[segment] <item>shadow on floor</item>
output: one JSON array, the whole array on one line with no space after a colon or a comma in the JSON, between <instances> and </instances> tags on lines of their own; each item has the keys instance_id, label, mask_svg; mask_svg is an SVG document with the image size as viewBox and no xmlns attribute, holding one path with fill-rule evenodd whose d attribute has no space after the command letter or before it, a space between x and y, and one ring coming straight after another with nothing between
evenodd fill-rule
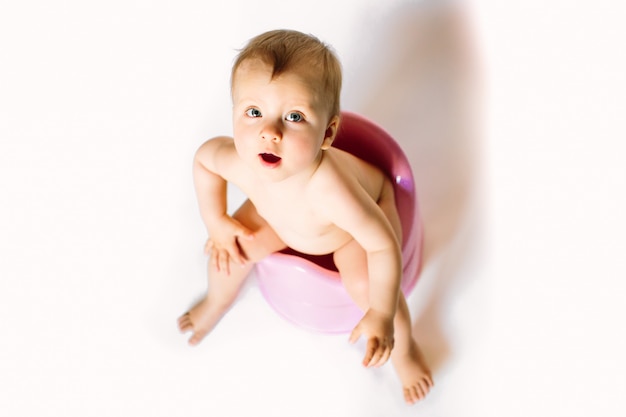
<instances>
[{"instance_id":1,"label":"shadow on floor","mask_svg":"<svg viewBox=\"0 0 626 417\"><path fill-rule=\"evenodd\" d=\"M457 276L465 255L474 243L471 234L461 232L468 222L478 222L473 206L479 187L479 161L482 150L480 123L482 115L478 58L464 10L456 6L421 3L414 5L404 4L370 25L368 34L361 38L357 58L361 68L369 68L346 81L346 87L358 101L343 106L362 114L384 127L400 143L411 163L416 183L419 204L425 229L424 268L428 272L431 290L414 321L414 331L433 370L440 369L451 354L451 347L441 323L443 309L453 286L459 285Z\"/></svg>"}]
</instances>

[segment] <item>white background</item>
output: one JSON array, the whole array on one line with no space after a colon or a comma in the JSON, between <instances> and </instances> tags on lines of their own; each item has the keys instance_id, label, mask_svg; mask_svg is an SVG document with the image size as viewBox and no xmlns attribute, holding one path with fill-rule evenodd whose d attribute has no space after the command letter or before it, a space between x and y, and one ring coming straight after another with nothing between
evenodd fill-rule
<instances>
[{"instance_id":1,"label":"white background","mask_svg":"<svg viewBox=\"0 0 626 417\"><path fill-rule=\"evenodd\" d=\"M398 0L384 3L371 1L264 2L134 1L1 2L0 22L0 415L7 416L336 416L431 416L624 415L625 370L624 291L625 132L623 117L626 108L624 7L605 0L577 6L567 2L471 2L461 8ZM234 308L200 347L190 349L176 329L175 319L205 290L204 230L197 211L190 170L194 150L209 136L230 133L229 70L236 52L251 36L273 28L290 28L312 33L334 46L344 65L343 108L363 114L382 125L397 138L413 165L426 231L425 265L421 280L409 299L416 334L434 371L436 386L426 401L412 408L404 405L392 367L366 371L359 366L363 345L349 346L345 337L309 334L282 321L265 303L252 279ZM244 198L233 189L232 206Z\"/></svg>"}]
</instances>

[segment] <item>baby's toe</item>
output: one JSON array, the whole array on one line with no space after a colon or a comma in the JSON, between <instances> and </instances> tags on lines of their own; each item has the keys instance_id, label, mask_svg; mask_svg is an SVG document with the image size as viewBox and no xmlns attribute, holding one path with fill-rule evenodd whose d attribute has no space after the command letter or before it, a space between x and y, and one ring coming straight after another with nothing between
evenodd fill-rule
<instances>
[{"instance_id":1,"label":"baby's toe","mask_svg":"<svg viewBox=\"0 0 626 417\"><path fill-rule=\"evenodd\" d=\"M411 388L404 388L404 390L403 390L405 402L408 404L413 404L414 402L413 396Z\"/></svg>"},{"instance_id":2,"label":"baby's toe","mask_svg":"<svg viewBox=\"0 0 626 417\"><path fill-rule=\"evenodd\" d=\"M201 342L202 340L205 336L207 332L200 331L196 331L191 337L188 342L191 346L194 346Z\"/></svg>"},{"instance_id":3,"label":"baby's toe","mask_svg":"<svg viewBox=\"0 0 626 417\"><path fill-rule=\"evenodd\" d=\"M405 399L408 404L412 404L416 403L419 399L415 387L411 386L412 387L405 388Z\"/></svg>"},{"instance_id":4,"label":"baby's toe","mask_svg":"<svg viewBox=\"0 0 626 417\"><path fill-rule=\"evenodd\" d=\"M415 385L415 389L417 396L418 400L420 400L424 399L427 393L427 392L422 385L418 383L418 384Z\"/></svg>"},{"instance_id":5,"label":"baby's toe","mask_svg":"<svg viewBox=\"0 0 626 417\"><path fill-rule=\"evenodd\" d=\"M425 381L418 381L414 385L404 388L404 395L405 401L409 404L413 404L424 399L429 391L428 383Z\"/></svg>"},{"instance_id":6,"label":"baby's toe","mask_svg":"<svg viewBox=\"0 0 626 417\"><path fill-rule=\"evenodd\" d=\"M192 324L190 318L189 313L186 313L178 319L178 326L180 330L184 332L190 328Z\"/></svg>"}]
</instances>

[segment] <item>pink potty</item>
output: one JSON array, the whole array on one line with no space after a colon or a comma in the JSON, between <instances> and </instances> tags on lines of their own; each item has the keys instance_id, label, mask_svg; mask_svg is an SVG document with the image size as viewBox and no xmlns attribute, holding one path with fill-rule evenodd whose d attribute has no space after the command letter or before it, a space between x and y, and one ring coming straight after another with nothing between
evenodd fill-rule
<instances>
[{"instance_id":1,"label":"pink potty","mask_svg":"<svg viewBox=\"0 0 626 417\"><path fill-rule=\"evenodd\" d=\"M332 264L332 257L310 257L287 250L269 256L256 264L256 274L262 294L275 311L289 321L305 329L327 333L349 333L364 314L352 300L342 284L338 273ZM359 115L343 111L340 128L333 146L346 151L381 168L391 178L394 185L396 202L403 231L402 253L403 257L403 275L400 287L405 295L411 291L418 279L421 268L422 240L423 233L417 205L413 178L410 166L404 153L392 137L379 126Z\"/></svg>"}]
</instances>

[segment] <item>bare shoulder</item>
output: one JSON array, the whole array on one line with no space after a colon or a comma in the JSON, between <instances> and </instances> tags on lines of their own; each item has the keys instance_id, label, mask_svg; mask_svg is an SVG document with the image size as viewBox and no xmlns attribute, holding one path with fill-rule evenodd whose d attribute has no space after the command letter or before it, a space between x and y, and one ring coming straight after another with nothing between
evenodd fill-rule
<instances>
[{"instance_id":1,"label":"bare shoulder","mask_svg":"<svg viewBox=\"0 0 626 417\"><path fill-rule=\"evenodd\" d=\"M316 215L348 233L364 247L374 247L378 244L373 242L384 238L384 214L378 204L381 198L385 184L385 175L380 169L352 155L340 150L330 152L331 148L326 153L307 190L308 202Z\"/></svg>"},{"instance_id":2,"label":"bare shoulder","mask_svg":"<svg viewBox=\"0 0 626 417\"><path fill-rule=\"evenodd\" d=\"M331 196L336 193L341 195L359 193L365 192L372 200L377 201L382 190L385 177L382 171L373 165L351 154L339 149L331 148L326 151L321 164L316 173L311 185L311 191L317 194Z\"/></svg>"},{"instance_id":3,"label":"bare shoulder","mask_svg":"<svg viewBox=\"0 0 626 417\"><path fill-rule=\"evenodd\" d=\"M235 149L233 138L225 136L220 136L208 140L201 145L196 152L195 157L195 161L203 166L210 171L218 174L226 178L229 177L229 171L235 166L237 166L240 160Z\"/></svg>"},{"instance_id":4,"label":"bare shoulder","mask_svg":"<svg viewBox=\"0 0 626 417\"><path fill-rule=\"evenodd\" d=\"M203 143L198 149L195 158L204 163L212 164L219 159L227 155L232 151L234 151L234 142L231 137L223 136L219 136L210 139Z\"/></svg>"}]
</instances>

